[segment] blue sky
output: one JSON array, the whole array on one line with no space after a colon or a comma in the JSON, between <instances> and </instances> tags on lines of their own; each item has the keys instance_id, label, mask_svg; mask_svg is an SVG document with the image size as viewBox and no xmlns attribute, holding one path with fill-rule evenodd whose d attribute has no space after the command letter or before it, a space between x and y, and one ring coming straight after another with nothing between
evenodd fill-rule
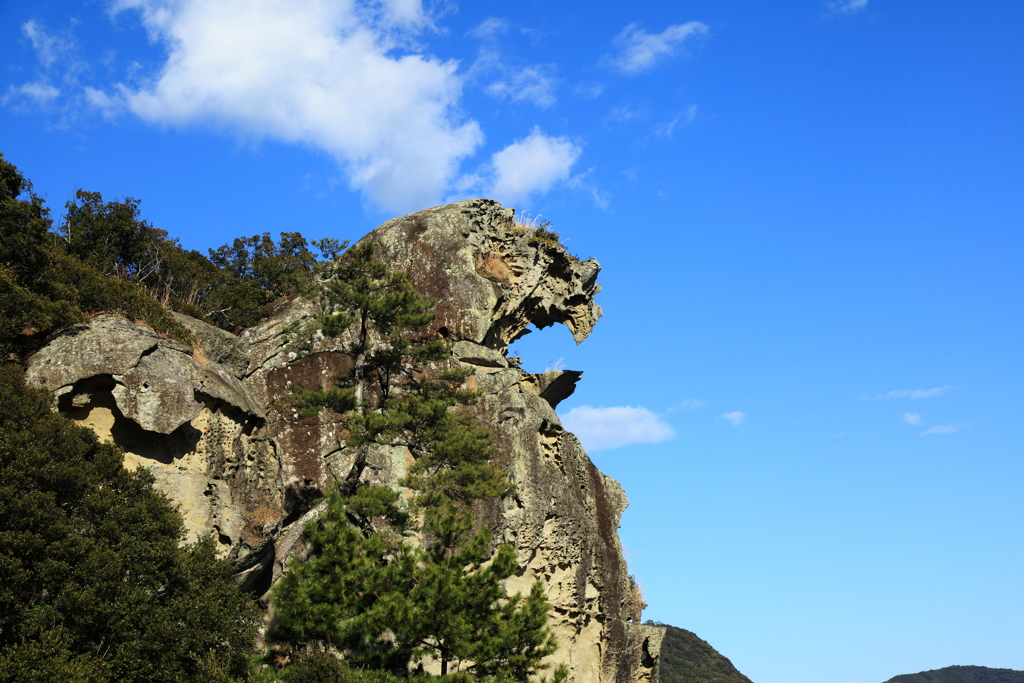
<instances>
[{"instance_id":1,"label":"blue sky","mask_svg":"<svg viewBox=\"0 0 1024 683\"><path fill-rule=\"evenodd\" d=\"M298 230L308 237L356 238L394 215L455 199L486 195L553 222L571 251L601 261L605 319L579 348L561 327L531 335L513 345L530 371L563 366L586 371L575 395L559 408L603 470L623 483L631 500L620 533L650 606L644 616L694 630L757 683L879 683L894 675L958 664L1024 669L1024 363L1024 3L864 0L785 2L508 3L322 2L6 0L0 7L0 150L30 178L58 216L75 188L140 199L144 217L192 248L216 247L239 235Z\"/></svg>"}]
</instances>

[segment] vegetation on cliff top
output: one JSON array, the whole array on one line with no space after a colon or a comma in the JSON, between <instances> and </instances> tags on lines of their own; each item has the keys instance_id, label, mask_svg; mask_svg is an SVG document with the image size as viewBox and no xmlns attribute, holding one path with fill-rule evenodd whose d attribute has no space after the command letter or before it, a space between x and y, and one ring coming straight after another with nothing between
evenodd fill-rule
<instances>
[{"instance_id":1,"label":"vegetation on cliff top","mask_svg":"<svg viewBox=\"0 0 1024 683\"><path fill-rule=\"evenodd\" d=\"M299 232L283 232L276 243L268 233L237 239L206 254L182 248L176 239L141 218L138 200L131 198L106 202L99 193L80 190L66 203L64 220L55 226L45 202L33 192L31 183L0 153L0 359L21 356L38 346L50 332L88 319L91 314L110 310L186 342L190 333L168 313L177 310L233 332L252 325L268 314L268 303L303 289L318 259ZM334 254L333 240L313 243L323 257Z\"/></svg>"}]
</instances>

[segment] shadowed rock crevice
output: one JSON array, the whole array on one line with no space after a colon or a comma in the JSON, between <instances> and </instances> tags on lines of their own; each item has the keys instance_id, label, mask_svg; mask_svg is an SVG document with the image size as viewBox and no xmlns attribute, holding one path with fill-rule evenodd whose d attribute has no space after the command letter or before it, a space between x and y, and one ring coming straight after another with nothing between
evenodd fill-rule
<instances>
[{"instance_id":1,"label":"shadowed rock crevice","mask_svg":"<svg viewBox=\"0 0 1024 683\"><path fill-rule=\"evenodd\" d=\"M70 391L58 398L58 411L92 429L104 442L113 443L124 450L130 457L126 459L126 464L136 466L149 463L169 465L186 454L194 451L202 433L187 422L168 434L145 430L132 420L124 416L117 404L113 392L117 385L113 377L105 374L77 381Z\"/></svg>"}]
</instances>

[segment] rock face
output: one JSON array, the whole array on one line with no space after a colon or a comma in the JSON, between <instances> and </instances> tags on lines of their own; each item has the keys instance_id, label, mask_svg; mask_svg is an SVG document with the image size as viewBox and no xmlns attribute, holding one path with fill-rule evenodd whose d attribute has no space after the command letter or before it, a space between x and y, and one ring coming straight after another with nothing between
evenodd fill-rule
<instances>
[{"instance_id":1,"label":"rock face","mask_svg":"<svg viewBox=\"0 0 1024 683\"><path fill-rule=\"evenodd\" d=\"M596 469L574 435L564 430L553 408L573 392L581 372L526 373L506 354L508 344L529 330L565 323L578 343L587 337L602 313L596 303L598 262L577 260L557 244L540 240L513 219L513 211L488 200L471 200L423 211L387 222L365 237L392 268L406 271L418 292L437 301L431 331L453 343L452 363L476 369L470 381L483 395L474 410L493 432L500 465L518 488L504 500L478 504L476 517L493 528L495 541L516 546L522 571L509 579L509 590L527 592L533 580L543 580L553 609L551 623L561 647L551 660L569 665L571 677L580 683L629 683L657 678L657 661L664 628L640 624L641 601L630 580L616 530L628 500L619 485ZM313 313L309 301L281 300L271 317L237 337L185 316L178 317L194 334L191 349L109 314L65 331L31 359L28 380L55 391L59 409L127 450L126 465L148 467L158 485L180 504L192 537L216 531L226 554L238 563L244 588L264 594L285 568L287 559L302 549L302 524L319 513L318 497L349 474L355 456L344 447L341 426L327 412L306 419L279 405L290 383L327 386L349 366L348 357L323 341L301 360L287 350L282 328ZM393 485L407 470L411 457L402 446L374 450L363 478Z\"/></svg>"}]
</instances>

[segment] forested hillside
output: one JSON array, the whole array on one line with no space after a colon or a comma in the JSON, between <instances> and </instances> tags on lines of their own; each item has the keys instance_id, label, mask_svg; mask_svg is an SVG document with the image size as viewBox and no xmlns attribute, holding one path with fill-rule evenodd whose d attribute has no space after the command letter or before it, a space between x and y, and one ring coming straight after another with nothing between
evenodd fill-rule
<instances>
[{"instance_id":1,"label":"forested hillside","mask_svg":"<svg viewBox=\"0 0 1024 683\"><path fill-rule=\"evenodd\" d=\"M890 679L885 683L1024 683L1024 671L976 666L951 666L939 669L926 671L918 673L900 675Z\"/></svg>"},{"instance_id":2,"label":"forested hillside","mask_svg":"<svg viewBox=\"0 0 1024 683\"><path fill-rule=\"evenodd\" d=\"M751 683L749 679L738 671L727 658L719 653L705 641L687 630L656 622L648 622L666 627L665 637L662 644L659 665L659 675L660 683Z\"/></svg>"}]
</instances>

